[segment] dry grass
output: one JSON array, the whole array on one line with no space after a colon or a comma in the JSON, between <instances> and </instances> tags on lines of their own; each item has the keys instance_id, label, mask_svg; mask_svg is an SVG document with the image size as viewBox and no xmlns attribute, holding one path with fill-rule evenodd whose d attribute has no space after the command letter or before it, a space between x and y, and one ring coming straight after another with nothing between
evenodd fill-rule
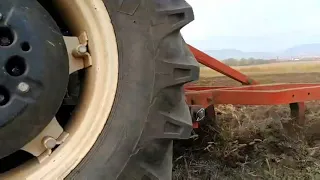
<instances>
[{"instance_id":1,"label":"dry grass","mask_svg":"<svg viewBox=\"0 0 320 180\"><path fill-rule=\"evenodd\" d=\"M320 144L317 144L313 138L315 128L307 128L303 129L293 124L289 115L289 108L285 106L242 106L222 105L215 108L218 115L218 122L212 122L203 128L201 132L197 132L198 136L193 139L176 144L176 152L180 152L175 157L174 179L261 179L320 179L320 162L318 158L320 154ZM318 104L311 103L309 111L307 113L308 125L318 123L320 113L315 110L320 107ZM291 130L295 127L296 131Z\"/></svg>"},{"instance_id":2,"label":"dry grass","mask_svg":"<svg viewBox=\"0 0 320 180\"><path fill-rule=\"evenodd\" d=\"M279 74L251 75L250 77L261 83L267 84L270 83L308 83L319 82L320 84L320 70L319 73L293 73ZM222 77L202 77L196 84L204 85L223 86L234 86L241 85L241 84L231 79L224 76L220 76Z\"/></svg>"},{"instance_id":3,"label":"dry grass","mask_svg":"<svg viewBox=\"0 0 320 180\"><path fill-rule=\"evenodd\" d=\"M320 61L299 61L295 62L290 62L276 63L259 65L245 66L237 66L232 68L234 68L240 71L245 74L249 75L268 74L290 73L309 73L320 72ZM221 74L214 71L206 67L201 67L201 71L200 76L203 77L213 77L222 76Z\"/></svg>"},{"instance_id":4,"label":"dry grass","mask_svg":"<svg viewBox=\"0 0 320 180\"><path fill-rule=\"evenodd\" d=\"M199 130L195 130L193 137L189 140L177 142L174 147L175 149L173 179L180 180L190 179L197 180L229 179L233 180L242 179L320 179L320 106L319 102L308 102L306 116L307 124L303 128L296 125L290 117L289 106L244 106L220 105L215 107L217 115L216 120L208 123ZM320 82L320 73L310 73L308 74L261 75L253 75L252 77L262 83L291 82L297 83L302 82ZM206 77L201 79L197 84L208 85L235 85L232 81L224 77L220 77L210 78Z\"/></svg>"}]
</instances>

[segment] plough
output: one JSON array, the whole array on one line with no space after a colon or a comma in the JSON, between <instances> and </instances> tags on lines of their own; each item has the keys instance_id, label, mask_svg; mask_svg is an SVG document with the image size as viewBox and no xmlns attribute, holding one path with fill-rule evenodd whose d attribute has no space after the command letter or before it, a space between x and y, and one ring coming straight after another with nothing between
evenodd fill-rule
<instances>
[{"instance_id":1,"label":"plough","mask_svg":"<svg viewBox=\"0 0 320 180\"><path fill-rule=\"evenodd\" d=\"M298 126L303 126L305 123L305 102L307 101L320 100L320 84L312 83L304 83L260 84L253 79L240 72L197 49L189 45L190 50L191 50L198 62L228 77L241 83L243 86L236 87L226 86L198 86L189 84L185 86L185 90L186 100L190 108L193 119L193 128L199 128L199 121L206 116L214 117L214 105L221 104L244 105L289 105L291 112L291 116Z\"/></svg>"}]
</instances>

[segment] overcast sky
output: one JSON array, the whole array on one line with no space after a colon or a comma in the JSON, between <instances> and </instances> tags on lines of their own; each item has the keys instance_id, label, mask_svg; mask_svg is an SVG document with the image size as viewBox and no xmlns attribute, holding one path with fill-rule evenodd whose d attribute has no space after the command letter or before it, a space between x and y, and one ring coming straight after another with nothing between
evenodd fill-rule
<instances>
[{"instance_id":1,"label":"overcast sky","mask_svg":"<svg viewBox=\"0 0 320 180\"><path fill-rule=\"evenodd\" d=\"M198 46L201 50L231 48L247 51L275 51L285 49L299 44L320 42L320 0L187 0L193 7L196 20L189 24L182 30L184 37L188 43Z\"/></svg>"}]
</instances>

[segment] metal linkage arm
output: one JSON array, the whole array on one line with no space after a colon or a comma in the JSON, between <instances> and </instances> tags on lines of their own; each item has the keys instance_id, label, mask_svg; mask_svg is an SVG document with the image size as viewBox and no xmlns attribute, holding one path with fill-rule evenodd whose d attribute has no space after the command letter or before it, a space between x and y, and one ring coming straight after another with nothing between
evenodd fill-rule
<instances>
[{"instance_id":1,"label":"metal linkage arm","mask_svg":"<svg viewBox=\"0 0 320 180\"><path fill-rule=\"evenodd\" d=\"M244 85L249 85L258 84L257 82L238 71L210 56L197 49L190 45L189 46L189 47L191 51L194 55L198 62L214 70L231 78L243 84Z\"/></svg>"}]
</instances>

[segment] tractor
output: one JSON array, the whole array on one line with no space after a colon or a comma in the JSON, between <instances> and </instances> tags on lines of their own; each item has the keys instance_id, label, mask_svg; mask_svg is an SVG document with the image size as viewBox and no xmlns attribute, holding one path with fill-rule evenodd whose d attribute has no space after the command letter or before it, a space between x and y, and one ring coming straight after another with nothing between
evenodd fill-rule
<instances>
[{"instance_id":1,"label":"tractor","mask_svg":"<svg viewBox=\"0 0 320 180\"><path fill-rule=\"evenodd\" d=\"M0 49L1 53L0 100L0 179L8 180L67 179L90 179L94 180L107 179L171 179L172 139L188 138L192 126L190 113L184 97L184 84L197 79L199 72L198 64L189 50L180 33L180 29L194 19L192 9L185 0L39 0L0 0Z\"/></svg>"},{"instance_id":2,"label":"tractor","mask_svg":"<svg viewBox=\"0 0 320 180\"><path fill-rule=\"evenodd\" d=\"M185 0L0 0L0 69L0 180L44 180L67 179L84 180L129 179L127 180L171 179L173 140L188 139L192 130L201 126L200 122L214 117L214 104L228 103L233 104L290 104L292 115L303 124L304 101L320 98L318 85L298 84L262 85L187 44L179 31L194 19L193 10ZM243 83L244 87L212 87L196 86L188 83L197 80L199 76L199 62Z\"/></svg>"}]
</instances>

